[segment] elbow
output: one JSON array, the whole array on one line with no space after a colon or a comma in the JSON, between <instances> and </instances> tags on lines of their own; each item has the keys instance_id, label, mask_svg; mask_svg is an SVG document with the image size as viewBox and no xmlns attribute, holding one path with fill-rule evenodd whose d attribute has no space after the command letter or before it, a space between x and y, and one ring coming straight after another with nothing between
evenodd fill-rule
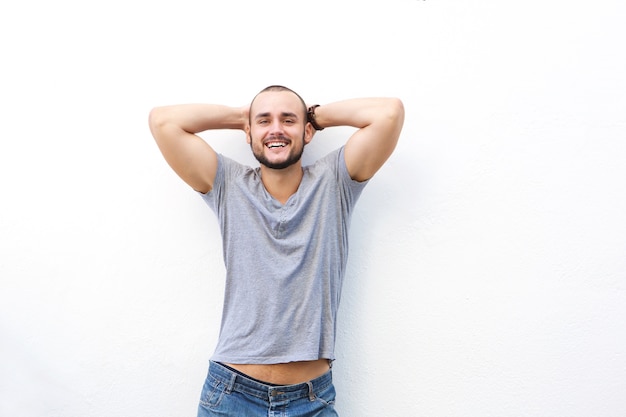
<instances>
[{"instance_id":1,"label":"elbow","mask_svg":"<svg viewBox=\"0 0 626 417\"><path fill-rule=\"evenodd\" d=\"M388 103L386 107L388 112L387 117L399 123L403 123L404 117L404 105L402 101L398 98L389 98Z\"/></svg>"},{"instance_id":2,"label":"elbow","mask_svg":"<svg viewBox=\"0 0 626 417\"><path fill-rule=\"evenodd\" d=\"M151 131L153 132L161 127L166 123L166 119L164 113L164 107L155 107L149 112L148 121L149 126Z\"/></svg>"},{"instance_id":3,"label":"elbow","mask_svg":"<svg viewBox=\"0 0 626 417\"><path fill-rule=\"evenodd\" d=\"M172 118L172 114L169 107L165 106L161 107L156 107L152 109L149 113L148 119L148 123L150 131L155 140L158 142L165 137L165 132L170 129L173 121Z\"/></svg>"},{"instance_id":4,"label":"elbow","mask_svg":"<svg viewBox=\"0 0 626 417\"><path fill-rule=\"evenodd\" d=\"M385 106L385 110L384 115L389 127L394 131L395 136L399 135L404 123L405 111L403 103L399 98L389 98Z\"/></svg>"}]
</instances>

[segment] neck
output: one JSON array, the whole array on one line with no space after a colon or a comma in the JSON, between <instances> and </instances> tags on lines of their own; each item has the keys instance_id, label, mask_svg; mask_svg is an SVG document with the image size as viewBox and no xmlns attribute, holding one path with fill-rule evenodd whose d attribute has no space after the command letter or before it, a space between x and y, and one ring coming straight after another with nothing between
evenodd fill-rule
<instances>
[{"instance_id":1,"label":"neck","mask_svg":"<svg viewBox=\"0 0 626 417\"><path fill-rule=\"evenodd\" d=\"M286 168L277 170L269 168L263 165L260 166L261 174L261 179L266 189L270 195L283 204L296 192L301 182L303 175L302 167L300 162Z\"/></svg>"}]
</instances>

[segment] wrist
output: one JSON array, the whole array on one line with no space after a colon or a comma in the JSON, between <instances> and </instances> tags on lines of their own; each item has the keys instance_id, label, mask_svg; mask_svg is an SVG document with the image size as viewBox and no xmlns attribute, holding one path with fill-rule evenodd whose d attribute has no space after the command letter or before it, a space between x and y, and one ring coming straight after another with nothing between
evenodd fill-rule
<instances>
[{"instance_id":1,"label":"wrist","mask_svg":"<svg viewBox=\"0 0 626 417\"><path fill-rule=\"evenodd\" d=\"M309 107L308 106L307 113L307 121L312 125L315 130L320 131L324 129L324 127L320 125L317 119L316 113L316 109L321 106L316 104Z\"/></svg>"}]
</instances>

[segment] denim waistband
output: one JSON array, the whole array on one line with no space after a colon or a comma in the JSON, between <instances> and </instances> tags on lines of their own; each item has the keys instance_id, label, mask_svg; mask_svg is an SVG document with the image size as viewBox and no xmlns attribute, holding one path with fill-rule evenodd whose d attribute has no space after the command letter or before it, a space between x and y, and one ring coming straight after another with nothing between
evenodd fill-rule
<instances>
[{"instance_id":1,"label":"denim waistband","mask_svg":"<svg viewBox=\"0 0 626 417\"><path fill-rule=\"evenodd\" d=\"M312 400L316 398L315 393L325 389L332 384L332 371L330 370L324 374L310 381L298 384L281 386L268 385L251 379L232 371L216 362L210 360L209 371L211 376L225 385L227 394L233 391L245 393L266 400L276 401L277 400L293 400L306 397Z\"/></svg>"}]
</instances>

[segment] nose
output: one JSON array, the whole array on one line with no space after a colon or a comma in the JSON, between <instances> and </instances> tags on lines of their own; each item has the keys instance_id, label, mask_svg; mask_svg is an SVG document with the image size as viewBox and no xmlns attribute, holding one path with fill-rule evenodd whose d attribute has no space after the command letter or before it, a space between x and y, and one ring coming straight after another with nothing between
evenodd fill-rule
<instances>
[{"instance_id":1,"label":"nose","mask_svg":"<svg viewBox=\"0 0 626 417\"><path fill-rule=\"evenodd\" d=\"M274 119L273 120L270 127L270 132L274 134L281 133L283 132L283 126L281 122L278 118Z\"/></svg>"}]
</instances>

